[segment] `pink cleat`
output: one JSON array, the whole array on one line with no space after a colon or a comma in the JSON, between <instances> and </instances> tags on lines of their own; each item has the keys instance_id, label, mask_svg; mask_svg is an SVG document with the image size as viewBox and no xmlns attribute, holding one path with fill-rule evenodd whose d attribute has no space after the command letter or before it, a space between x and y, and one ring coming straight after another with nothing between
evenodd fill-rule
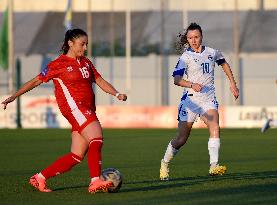
<instances>
[{"instance_id":1,"label":"pink cleat","mask_svg":"<svg viewBox=\"0 0 277 205\"><path fill-rule=\"evenodd\" d=\"M108 192L108 188L112 187L113 185L113 183L109 181L105 181L99 178L94 181L90 183L88 190L90 193L103 192Z\"/></svg>"},{"instance_id":2,"label":"pink cleat","mask_svg":"<svg viewBox=\"0 0 277 205\"><path fill-rule=\"evenodd\" d=\"M38 176L38 174L36 174L30 178L29 183L34 187L41 192L50 192L53 190L48 189L46 186L46 180Z\"/></svg>"}]
</instances>

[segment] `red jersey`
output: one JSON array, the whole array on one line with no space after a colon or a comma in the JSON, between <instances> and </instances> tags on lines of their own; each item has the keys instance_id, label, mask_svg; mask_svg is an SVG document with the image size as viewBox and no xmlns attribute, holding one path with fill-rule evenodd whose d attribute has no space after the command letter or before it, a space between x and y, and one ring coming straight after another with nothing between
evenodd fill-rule
<instances>
[{"instance_id":1,"label":"red jersey","mask_svg":"<svg viewBox=\"0 0 277 205\"><path fill-rule=\"evenodd\" d=\"M52 79L55 87L55 94L56 98L59 108L63 115L74 112L83 108L85 108L92 111L96 111L95 104L95 96L93 91L92 84L97 78L101 76L97 71L89 59L82 57L78 60L69 57L65 55L61 55L55 60L49 63L47 67L39 74L39 79L45 82L47 82Z\"/></svg>"}]
</instances>

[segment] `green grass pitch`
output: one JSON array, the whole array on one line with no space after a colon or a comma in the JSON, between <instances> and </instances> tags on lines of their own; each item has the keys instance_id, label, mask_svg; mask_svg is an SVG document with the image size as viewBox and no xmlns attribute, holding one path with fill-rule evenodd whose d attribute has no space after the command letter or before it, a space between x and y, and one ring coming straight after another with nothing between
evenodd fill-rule
<instances>
[{"instance_id":1,"label":"green grass pitch","mask_svg":"<svg viewBox=\"0 0 277 205\"><path fill-rule=\"evenodd\" d=\"M120 170L124 178L123 185L119 193L112 194L106 193L88 194L87 189L89 181L89 173L86 159L79 165L69 172L48 180L48 186L55 191L51 193L41 193L33 189L28 183L29 177L44 168L61 155L66 154L70 149L70 131L61 129L14 130L0 129L0 205L7 205L51 205L61 204L66 205L103 205L113 204L118 205L146 204L155 205L183 204L187 205L198 204L215 204L234 205L249 204L253 205L270 204L277 204L277 129L270 129L266 134L261 134L259 129L221 129L221 149L220 162L228 167L227 173L223 176L213 177L208 176L208 152L207 148L208 134L207 129L194 129L188 142L181 150L171 164L170 169L171 181L165 182L159 181L160 160L170 139L175 136L176 130L168 129L132 129L126 130L104 129L103 168L114 167Z\"/></svg>"}]
</instances>

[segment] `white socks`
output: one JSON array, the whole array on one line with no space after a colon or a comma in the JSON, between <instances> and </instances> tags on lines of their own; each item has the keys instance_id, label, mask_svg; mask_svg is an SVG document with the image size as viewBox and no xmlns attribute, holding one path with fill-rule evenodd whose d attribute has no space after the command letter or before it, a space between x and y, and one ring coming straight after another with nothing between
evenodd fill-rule
<instances>
[{"instance_id":1,"label":"white socks","mask_svg":"<svg viewBox=\"0 0 277 205\"><path fill-rule=\"evenodd\" d=\"M217 165L219 156L220 140L220 138L209 138L208 144L208 148L210 157L210 165L213 166Z\"/></svg>"},{"instance_id":2,"label":"white socks","mask_svg":"<svg viewBox=\"0 0 277 205\"><path fill-rule=\"evenodd\" d=\"M213 166L217 165L219 158L220 140L220 138L209 138L208 145L209 154L210 158L210 165ZM171 141L170 141L167 147L166 151L164 155L163 160L165 163L169 163L172 160L179 150L180 149L176 149L171 145Z\"/></svg>"},{"instance_id":3,"label":"white socks","mask_svg":"<svg viewBox=\"0 0 277 205\"><path fill-rule=\"evenodd\" d=\"M164 155L163 161L166 163L169 163L177 153L178 151L178 149L176 149L171 145L171 141L170 141L167 147L166 151Z\"/></svg>"}]
</instances>

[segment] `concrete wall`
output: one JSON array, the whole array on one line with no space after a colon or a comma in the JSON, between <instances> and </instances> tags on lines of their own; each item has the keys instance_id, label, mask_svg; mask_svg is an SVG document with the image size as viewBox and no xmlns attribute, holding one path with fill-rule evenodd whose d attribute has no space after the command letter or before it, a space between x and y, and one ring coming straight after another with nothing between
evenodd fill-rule
<instances>
[{"instance_id":1,"label":"concrete wall","mask_svg":"<svg viewBox=\"0 0 277 205\"><path fill-rule=\"evenodd\" d=\"M276 106L277 102L277 84L274 83L277 78L277 55L270 55L257 54L253 55L242 55L241 63L242 67L241 92L243 105L272 106ZM133 105L147 105L154 106L161 105L161 80L160 57L155 55L151 55L144 57L133 57L131 63L131 90L128 94L129 98L128 104ZM126 80L125 57L118 57L113 59L113 65L110 58L99 57L93 60L97 69L105 79L111 82L120 92L127 92L126 85ZM215 72L216 94L221 105L234 105L234 101L229 88L229 84L224 73L220 67L216 67ZM21 56L22 64L22 82L25 82L34 77L40 72L42 60L42 57L38 55L28 56ZM177 61L178 56L168 56L168 63L169 95L169 105L178 105L183 88L178 87L173 84L172 71ZM96 88L96 101L98 105L118 104L118 102L113 98ZM53 86L51 81L31 91L26 95L53 95ZM0 96L7 94L7 73L0 69ZM231 55L225 54L226 58L231 65L232 60Z\"/></svg>"}]
</instances>

